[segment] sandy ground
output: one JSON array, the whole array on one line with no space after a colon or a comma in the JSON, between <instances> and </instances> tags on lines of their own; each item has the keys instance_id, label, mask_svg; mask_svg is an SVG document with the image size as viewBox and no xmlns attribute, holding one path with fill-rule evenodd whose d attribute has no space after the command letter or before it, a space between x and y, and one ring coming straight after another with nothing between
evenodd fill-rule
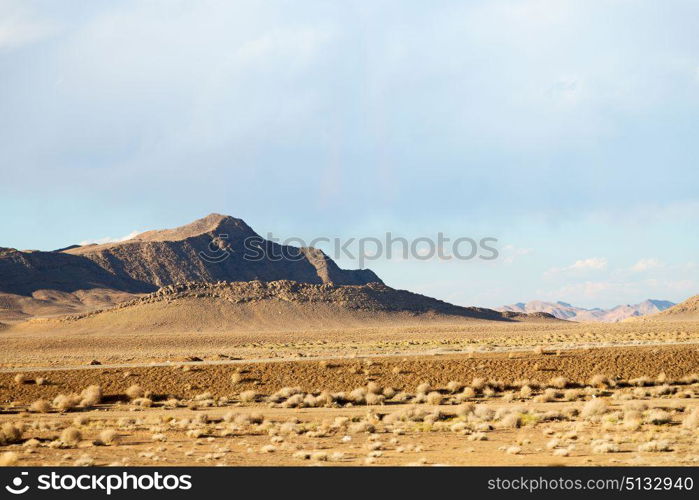
<instances>
[{"instance_id":1,"label":"sandy ground","mask_svg":"<svg viewBox=\"0 0 699 500\"><path fill-rule=\"evenodd\" d=\"M699 351L694 323L651 325L530 324L402 327L383 332L373 329L354 329L344 338L337 331L267 332L252 339L239 335L210 334L145 336L84 334L72 336L1 335L3 368L0 372L0 463L22 465L359 465L695 465L699 464ZM83 391L90 385L99 385L99 398ZM87 366L92 358L106 365Z\"/></svg>"},{"instance_id":2,"label":"sandy ground","mask_svg":"<svg viewBox=\"0 0 699 500\"><path fill-rule=\"evenodd\" d=\"M668 322L656 323L636 322L612 324L582 324L562 321L516 323L469 321L453 324L405 324L389 327L357 327L341 329L307 329L174 333L134 332L106 333L94 330L84 333L10 330L0 332L0 367L51 366L66 366L86 364L95 359L105 364L180 361L193 356L204 360L317 357L377 354L392 354L461 351L519 350L537 345L550 349L613 345L657 344L699 342L699 322Z\"/></svg>"}]
</instances>

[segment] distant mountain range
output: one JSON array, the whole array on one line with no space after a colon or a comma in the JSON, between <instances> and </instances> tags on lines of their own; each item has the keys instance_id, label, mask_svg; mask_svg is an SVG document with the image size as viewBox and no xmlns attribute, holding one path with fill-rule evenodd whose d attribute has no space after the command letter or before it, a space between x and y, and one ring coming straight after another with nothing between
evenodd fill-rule
<instances>
[{"instance_id":1,"label":"distant mountain range","mask_svg":"<svg viewBox=\"0 0 699 500\"><path fill-rule=\"evenodd\" d=\"M589 309L574 306L568 303L560 301L556 302L532 301L525 303L521 302L501 307L497 309L504 312L515 312L524 313L543 312L551 314L560 319L575 321L614 322L618 322L628 318L644 316L660 312L676 305L669 301L649 299L638 304L632 305L621 305L608 309L595 308Z\"/></svg>"}]
</instances>

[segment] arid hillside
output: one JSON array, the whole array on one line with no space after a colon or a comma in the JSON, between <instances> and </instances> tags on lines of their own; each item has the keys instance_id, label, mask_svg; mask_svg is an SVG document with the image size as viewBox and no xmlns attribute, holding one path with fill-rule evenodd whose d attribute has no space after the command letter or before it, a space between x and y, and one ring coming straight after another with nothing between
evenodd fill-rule
<instances>
[{"instance_id":1,"label":"arid hillside","mask_svg":"<svg viewBox=\"0 0 699 500\"><path fill-rule=\"evenodd\" d=\"M699 295L696 295L660 313L649 316L644 319L651 320L656 320L660 321L665 320L699 320Z\"/></svg>"},{"instance_id":2,"label":"arid hillside","mask_svg":"<svg viewBox=\"0 0 699 500\"><path fill-rule=\"evenodd\" d=\"M339 286L328 284L313 284L284 281L266 282L253 281L247 282L193 283L170 285L152 293L107 309L49 319L36 319L17 326L21 330L52 330L123 332L202 332L235 331L346 326L367 326L395 322L486 320L510 322L530 319L556 321L551 315L542 314L503 313L488 309L456 306L439 300L406 291L393 289L381 283Z\"/></svg>"},{"instance_id":3,"label":"arid hillside","mask_svg":"<svg viewBox=\"0 0 699 500\"><path fill-rule=\"evenodd\" d=\"M57 290L36 290L29 296L14 294L0 293L0 321L14 323L37 317L51 317L70 314L75 314L98 309L103 309L111 307L122 302L132 300L138 296L133 294L116 290L95 288L88 290L79 290L71 293Z\"/></svg>"}]
</instances>

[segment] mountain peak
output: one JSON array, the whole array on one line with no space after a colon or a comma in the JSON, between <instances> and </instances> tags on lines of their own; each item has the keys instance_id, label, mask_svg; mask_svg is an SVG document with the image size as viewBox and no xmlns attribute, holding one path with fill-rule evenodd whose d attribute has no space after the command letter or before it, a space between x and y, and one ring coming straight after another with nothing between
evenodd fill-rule
<instances>
[{"instance_id":1,"label":"mountain peak","mask_svg":"<svg viewBox=\"0 0 699 500\"><path fill-rule=\"evenodd\" d=\"M128 241L152 242L157 241L179 241L206 234L225 233L227 234L232 233L238 235L252 236L257 234L241 219L238 219L231 216L213 213L191 223L178 227L170 229L148 231L140 234Z\"/></svg>"},{"instance_id":2,"label":"mountain peak","mask_svg":"<svg viewBox=\"0 0 699 500\"><path fill-rule=\"evenodd\" d=\"M360 285L382 281L369 269L344 270L319 249L292 247L263 239L241 219L215 213L188 224L174 228L144 232L128 240L98 245L88 245L57 252L0 252L0 270L7 274L0 281L0 292L28 294L38 289L57 289L68 291L91 289L99 287L137 293L150 292L160 287L176 283L191 282L215 283L221 281L268 281L287 280L311 284ZM257 238L256 252L250 254L246 239ZM26 279L29 272L34 274L31 280Z\"/></svg>"}]
</instances>

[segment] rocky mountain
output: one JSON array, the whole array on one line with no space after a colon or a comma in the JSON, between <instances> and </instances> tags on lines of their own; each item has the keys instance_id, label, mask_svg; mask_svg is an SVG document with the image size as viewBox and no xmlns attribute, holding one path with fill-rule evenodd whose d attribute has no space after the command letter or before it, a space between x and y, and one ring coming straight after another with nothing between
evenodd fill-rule
<instances>
[{"instance_id":1,"label":"rocky mountain","mask_svg":"<svg viewBox=\"0 0 699 500\"><path fill-rule=\"evenodd\" d=\"M532 301L525 303L521 302L501 307L497 310L524 313L543 312L548 313L560 319L575 321L618 322L630 318L643 316L663 311L675 305L673 302L649 299L638 304L632 305L620 305L610 309L604 309L598 308L588 309L577 307L565 302L558 302Z\"/></svg>"},{"instance_id":2,"label":"rocky mountain","mask_svg":"<svg viewBox=\"0 0 699 500\"><path fill-rule=\"evenodd\" d=\"M242 220L218 214L212 214L190 224L173 229L146 232L126 241L99 245L71 246L54 252L24 251L7 248L0 249L0 292L29 296L38 290L54 290L69 292L99 288L135 293L148 293L167 285L188 282L246 281L255 280L265 281L288 280L312 284L359 285L382 281L370 270L343 270L319 249L285 246L263 239Z\"/></svg>"}]
</instances>

